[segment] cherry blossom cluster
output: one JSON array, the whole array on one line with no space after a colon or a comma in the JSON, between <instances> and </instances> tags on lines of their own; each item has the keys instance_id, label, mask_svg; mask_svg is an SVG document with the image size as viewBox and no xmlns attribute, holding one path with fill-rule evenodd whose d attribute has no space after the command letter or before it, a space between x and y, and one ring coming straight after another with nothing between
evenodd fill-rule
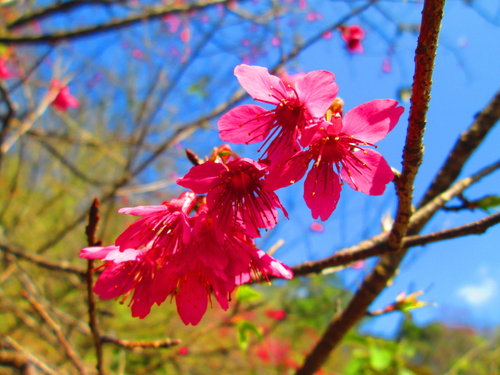
<instances>
[{"instance_id":1,"label":"cherry blossom cluster","mask_svg":"<svg viewBox=\"0 0 500 375\"><path fill-rule=\"evenodd\" d=\"M289 216L274 191L300 181L307 173L304 185L304 198L314 218L328 219L335 209L344 182L353 188L370 195L381 195L394 175L386 160L374 149L376 143L395 127L403 111L396 101L388 99L373 100L343 113L343 101L337 97L338 88L333 74L326 71L314 71L306 74L274 76L260 66L239 65L234 69L238 81L253 99L266 105L239 105L219 118L218 126L222 140L239 144L261 143L261 157L258 161L238 156L227 144L216 148L208 159L192 167L185 176L177 180L177 184L189 190L161 205L123 208L118 212L141 217L126 229L111 246L83 248L80 257L105 260L104 268L93 290L103 299L130 298L132 315L143 318L149 313L153 304L159 305L169 297L175 299L179 315L185 324L198 324L213 296L224 311L228 308L232 293L236 287L253 280L272 277L292 278L293 274L288 267L257 248L254 242L262 229L272 229L278 224L278 211Z\"/></svg>"}]
</instances>

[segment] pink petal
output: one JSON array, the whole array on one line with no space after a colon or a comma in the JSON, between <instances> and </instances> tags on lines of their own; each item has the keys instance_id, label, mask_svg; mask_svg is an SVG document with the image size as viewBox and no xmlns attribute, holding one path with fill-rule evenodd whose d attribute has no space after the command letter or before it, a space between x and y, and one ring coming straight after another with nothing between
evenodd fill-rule
<instances>
[{"instance_id":1,"label":"pink petal","mask_svg":"<svg viewBox=\"0 0 500 375\"><path fill-rule=\"evenodd\" d=\"M341 173L343 180L349 184L354 189L370 195L381 195L385 190L386 184L392 181L394 177L394 175L389 165L383 157L377 152L371 149L355 151L352 155L362 163L366 163L366 166L360 165L360 163L355 161L347 162L348 158L344 162L344 167Z\"/></svg>"},{"instance_id":2,"label":"pink petal","mask_svg":"<svg viewBox=\"0 0 500 375\"><path fill-rule=\"evenodd\" d=\"M213 161L208 161L202 164L192 167L188 173L184 177L177 180L177 184L192 190L198 194L202 194L208 192L218 178L219 179L221 174L228 170L226 168L223 164L212 162Z\"/></svg>"},{"instance_id":3,"label":"pink petal","mask_svg":"<svg viewBox=\"0 0 500 375\"><path fill-rule=\"evenodd\" d=\"M329 163L320 163L319 166L313 166L305 180L304 187L304 198L307 205L312 210L312 217L315 219L319 218L324 221L328 219L335 209L340 196L341 187L338 175L333 170L333 166Z\"/></svg>"},{"instance_id":4,"label":"pink petal","mask_svg":"<svg viewBox=\"0 0 500 375\"><path fill-rule=\"evenodd\" d=\"M238 144L250 144L263 141L268 134L273 125L275 119L272 113L261 107L256 105L242 105L233 109L221 117L218 122L218 128L220 132L220 136L222 140Z\"/></svg>"},{"instance_id":5,"label":"pink petal","mask_svg":"<svg viewBox=\"0 0 500 375\"><path fill-rule=\"evenodd\" d=\"M336 83L334 82L335 78L334 74L327 71L314 71L305 75L302 79L297 81L296 86L300 101L305 104L310 113L313 117L319 118L323 116L337 95L338 87Z\"/></svg>"},{"instance_id":6,"label":"pink petal","mask_svg":"<svg viewBox=\"0 0 500 375\"><path fill-rule=\"evenodd\" d=\"M306 151L300 151L282 164L280 163L271 169L265 180L265 185L268 189L275 190L288 186L297 182L303 177L307 170L310 160L311 160L310 153Z\"/></svg>"},{"instance_id":7,"label":"pink petal","mask_svg":"<svg viewBox=\"0 0 500 375\"><path fill-rule=\"evenodd\" d=\"M141 319L145 318L150 312L152 306L155 302L156 296L151 293L152 287L155 281L151 273L147 274L145 273L142 277L141 282L138 283L135 289L132 299L131 311L133 317L138 317Z\"/></svg>"},{"instance_id":8,"label":"pink petal","mask_svg":"<svg viewBox=\"0 0 500 375\"><path fill-rule=\"evenodd\" d=\"M99 295L100 298L106 300L115 298L126 293L134 287L134 279L135 273L133 269L133 262L129 263L117 264L110 263L99 277L93 289L95 293Z\"/></svg>"},{"instance_id":9,"label":"pink petal","mask_svg":"<svg viewBox=\"0 0 500 375\"><path fill-rule=\"evenodd\" d=\"M266 273L273 276L288 279L293 279L293 271L286 265L277 260L261 250L257 250L257 255L261 264L261 266Z\"/></svg>"},{"instance_id":10,"label":"pink petal","mask_svg":"<svg viewBox=\"0 0 500 375\"><path fill-rule=\"evenodd\" d=\"M121 208L117 211L120 213L136 216L146 216L164 211L166 211L169 209L164 205L151 205L147 206L143 206L127 207Z\"/></svg>"},{"instance_id":11,"label":"pink petal","mask_svg":"<svg viewBox=\"0 0 500 375\"><path fill-rule=\"evenodd\" d=\"M110 246L106 246L102 247L98 246L91 247L87 247L80 250L80 252L79 257L89 259L103 259L111 252L119 250L119 246L111 245Z\"/></svg>"},{"instance_id":12,"label":"pink petal","mask_svg":"<svg viewBox=\"0 0 500 375\"><path fill-rule=\"evenodd\" d=\"M196 275L187 275L187 279L180 285L180 289L176 296L177 311L185 325L191 324L194 325L198 324L206 311L208 303L208 293L206 288L196 279L195 280Z\"/></svg>"},{"instance_id":13,"label":"pink petal","mask_svg":"<svg viewBox=\"0 0 500 375\"><path fill-rule=\"evenodd\" d=\"M343 118L343 125L342 132L364 142L375 143L384 138L394 127L398 122L400 117L405 108L399 106L397 101L389 99L377 99L360 105L347 112Z\"/></svg>"},{"instance_id":14,"label":"pink petal","mask_svg":"<svg viewBox=\"0 0 500 375\"><path fill-rule=\"evenodd\" d=\"M243 64L235 67L234 73L240 84L254 99L275 104L279 104L281 98L283 98L287 91L282 81L277 77L268 73L268 68L257 66L251 66Z\"/></svg>"}]
</instances>

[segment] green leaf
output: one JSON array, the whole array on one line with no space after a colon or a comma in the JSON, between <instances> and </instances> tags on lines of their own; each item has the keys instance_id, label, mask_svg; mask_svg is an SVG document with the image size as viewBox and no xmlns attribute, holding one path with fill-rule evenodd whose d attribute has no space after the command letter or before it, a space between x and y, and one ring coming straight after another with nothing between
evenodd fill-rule
<instances>
[{"instance_id":1,"label":"green leaf","mask_svg":"<svg viewBox=\"0 0 500 375\"><path fill-rule=\"evenodd\" d=\"M490 209L500 206L500 196L491 195L483 198L478 201L477 202L478 207L484 211L489 212L490 212Z\"/></svg>"},{"instance_id":2,"label":"green leaf","mask_svg":"<svg viewBox=\"0 0 500 375\"><path fill-rule=\"evenodd\" d=\"M244 302L254 301L259 299L263 296L262 295L261 293L246 285L242 285L237 289L236 293L236 297L237 301Z\"/></svg>"},{"instance_id":3,"label":"green leaf","mask_svg":"<svg viewBox=\"0 0 500 375\"><path fill-rule=\"evenodd\" d=\"M385 349L373 345L369 347L370 357L370 364L372 368L378 371L382 371L388 369L392 362L392 353Z\"/></svg>"},{"instance_id":4,"label":"green leaf","mask_svg":"<svg viewBox=\"0 0 500 375\"><path fill-rule=\"evenodd\" d=\"M238 344L241 350L246 350L249 344L250 338L250 334L254 334L259 339L263 336L259 328L253 323L249 321L244 320L237 323L237 332Z\"/></svg>"}]
</instances>

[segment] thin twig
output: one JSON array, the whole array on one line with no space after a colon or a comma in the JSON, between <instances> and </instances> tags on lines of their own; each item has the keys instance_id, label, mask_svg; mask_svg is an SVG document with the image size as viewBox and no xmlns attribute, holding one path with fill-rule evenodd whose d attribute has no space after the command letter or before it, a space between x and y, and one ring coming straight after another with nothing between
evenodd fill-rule
<instances>
[{"instance_id":1,"label":"thin twig","mask_svg":"<svg viewBox=\"0 0 500 375\"><path fill-rule=\"evenodd\" d=\"M66 355L71 361L80 374L86 374L85 368L83 363L74 350L71 345L66 338L60 327L58 325L50 316L40 303L38 303L32 295L25 291L21 291L23 297L27 299L27 300L42 319L44 321L45 321L52 330L57 338L63 349Z\"/></svg>"},{"instance_id":2,"label":"thin twig","mask_svg":"<svg viewBox=\"0 0 500 375\"><path fill-rule=\"evenodd\" d=\"M28 351L22 346L13 338L9 336L2 338L8 345L22 354L29 359L29 361L46 374L51 375L58 375L56 372L41 360L32 354Z\"/></svg>"},{"instance_id":3,"label":"thin twig","mask_svg":"<svg viewBox=\"0 0 500 375\"><path fill-rule=\"evenodd\" d=\"M96 368L99 375L104 375L105 373L103 365L103 356L101 336L96 314L96 305L95 296L93 292L93 286L94 282L93 277L94 267L92 259L89 259L86 273L87 295L87 299L89 319L89 323L96 353ZM95 198L90 208L88 224L86 230L87 242L89 246L96 246L100 244L96 236L99 220L99 202L97 198Z\"/></svg>"},{"instance_id":4,"label":"thin twig","mask_svg":"<svg viewBox=\"0 0 500 375\"><path fill-rule=\"evenodd\" d=\"M183 342L178 339L172 339L168 338L160 340L150 341L135 341L125 340L113 338L109 336L104 336L101 338L103 343L111 343L116 345L127 349L146 348L167 348L178 345Z\"/></svg>"}]
</instances>

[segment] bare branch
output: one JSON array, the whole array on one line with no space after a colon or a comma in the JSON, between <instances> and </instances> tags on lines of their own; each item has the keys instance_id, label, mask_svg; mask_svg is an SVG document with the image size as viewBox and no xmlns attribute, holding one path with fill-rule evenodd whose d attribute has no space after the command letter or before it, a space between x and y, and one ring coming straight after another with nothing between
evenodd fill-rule
<instances>
[{"instance_id":1,"label":"bare branch","mask_svg":"<svg viewBox=\"0 0 500 375\"><path fill-rule=\"evenodd\" d=\"M167 14L175 14L186 13L211 7L217 4L223 4L230 0L206 0L192 5L181 5L177 6L167 5L152 7L139 14L134 15L95 26L81 28L76 30L70 31L57 32L49 34L30 36L4 36L0 37L0 44L11 45L57 44L64 41L80 39L85 37L97 35L111 31L118 30L149 20L160 18Z\"/></svg>"},{"instance_id":2,"label":"bare branch","mask_svg":"<svg viewBox=\"0 0 500 375\"><path fill-rule=\"evenodd\" d=\"M99 375L104 375L105 373L103 365L103 355L100 330L96 314L96 301L93 291L94 277L93 279L94 269L93 260L89 258L87 266L86 278L87 290L87 300L89 320L89 324L91 331L97 359L96 364L96 368ZM88 246L97 246L101 243L97 238L97 230L100 217L99 216L99 201L95 197L89 211L89 215L88 224L85 231L87 238Z\"/></svg>"},{"instance_id":3,"label":"bare branch","mask_svg":"<svg viewBox=\"0 0 500 375\"><path fill-rule=\"evenodd\" d=\"M40 303L37 302L34 297L25 291L21 291L23 297L26 298L31 305L38 314L48 325L52 330L57 338L63 349L66 355L71 361L80 374L86 374L86 370L82 361L78 356L73 348L66 338L64 334L59 326L50 316Z\"/></svg>"}]
</instances>

